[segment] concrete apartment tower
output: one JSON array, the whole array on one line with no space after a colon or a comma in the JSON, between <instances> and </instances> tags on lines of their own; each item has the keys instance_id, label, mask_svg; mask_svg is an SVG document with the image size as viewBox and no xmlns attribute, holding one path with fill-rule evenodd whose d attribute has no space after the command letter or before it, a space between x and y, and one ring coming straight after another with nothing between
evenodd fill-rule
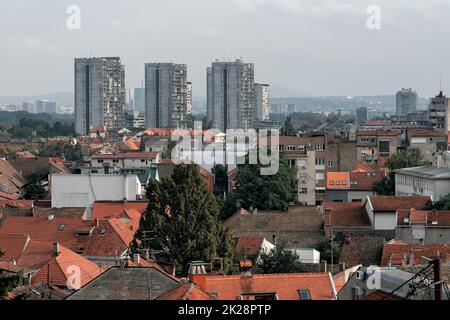
<instances>
[{"instance_id":1,"label":"concrete apartment tower","mask_svg":"<svg viewBox=\"0 0 450 320\"><path fill-rule=\"evenodd\" d=\"M207 112L208 126L221 130L241 128L239 129L246 129L253 128L254 122L256 118L255 93L254 84L254 65L251 63L245 63L238 58L235 62L213 62L211 67L207 67Z\"/></svg>"},{"instance_id":2,"label":"concrete apartment tower","mask_svg":"<svg viewBox=\"0 0 450 320\"><path fill-rule=\"evenodd\" d=\"M145 63L145 102L146 128L186 128L188 120L187 117L188 108L187 87L187 68L186 64L164 63Z\"/></svg>"},{"instance_id":3,"label":"concrete apartment tower","mask_svg":"<svg viewBox=\"0 0 450 320\"><path fill-rule=\"evenodd\" d=\"M449 99L445 95L444 96L442 90L438 95L430 99L428 117L429 125L437 129L444 129L448 132L450 128L449 121L450 111L449 113L450 103Z\"/></svg>"},{"instance_id":4,"label":"concrete apartment tower","mask_svg":"<svg viewBox=\"0 0 450 320\"><path fill-rule=\"evenodd\" d=\"M256 83L254 84L255 90L255 95L256 115L257 119L265 121L269 120L270 106L269 89L269 85L267 84Z\"/></svg>"},{"instance_id":5,"label":"concrete apartment tower","mask_svg":"<svg viewBox=\"0 0 450 320\"><path fill-rule=\"evenodd\" d=\"M406 116L408 113L416 111L417 105L417 93L411 89L408 89L402 88L402 90L398 91L396 95L396 115L399 116Z\"/></svg>"},{"instance_id":6,"label":"concrete apartment tower","mask_svg":"<svg viewBox=\"0 0 450 320\"><path fill-rule=\"evenodd\" d=\"M188 114L192 114L192 95L192 82L187 82L187 112Z\"/></svg>"},{"instance_id":7,"label":"concrete apartment tower","mask_svg":"<svg viewBox=\"0 0 450 320\"><path fill-rule=\"evenodd\" d=\"M124 119L125 97L126 93L125 84L125 70L119 57L100 57L96 58L75 58L75 129L78 134L83 135L89 135L90 129L99 125L104 125L107 129L112 130L122 129L125 124Z\"/></svg>"}]
</instances>

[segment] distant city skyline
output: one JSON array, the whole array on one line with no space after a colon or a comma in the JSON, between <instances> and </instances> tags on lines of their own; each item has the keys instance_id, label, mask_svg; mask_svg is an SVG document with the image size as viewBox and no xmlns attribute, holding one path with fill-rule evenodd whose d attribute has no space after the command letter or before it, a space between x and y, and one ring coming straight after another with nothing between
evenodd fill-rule
<instances>
[{"instance_id":1,"label":"distant city skyline","mask_svg":"<svg viewBox=\"0 0 450 320\"><path fill-rule=\"evenodd\" d=\"M450 27L446 22L450 12L450 2L443 0L392 1L384 0L373 1L291 0L216 0L173 1L169 2L136 0L126 2L111 0L104 7L104 1L64 1L46 0L38 1L25 0L0 3L0 17L2 24L0 31L0 96L35 95L56 92L73 92L73 59L81 57L119 56L126 69L126 88L140 87L144 77L144 63L157 61L162 62L187 63L194 96L206 97L206 75L204 71L214 60L233 60L240 57L255 64L255 78L270 83L272 92L278 87L312 96L329 96L393 94L400 88L413 88L422 97L432 97L438 93L440 75L444 93L450 91L450 44L440 40L439 50L435 49L436 39L445 39ZM366 27L367 9L373 3L381 8L381 30L370 30ZM78 5L81 11L81 30L69 30L66 26L68 5Z\"/></svg>"}]
</instances>

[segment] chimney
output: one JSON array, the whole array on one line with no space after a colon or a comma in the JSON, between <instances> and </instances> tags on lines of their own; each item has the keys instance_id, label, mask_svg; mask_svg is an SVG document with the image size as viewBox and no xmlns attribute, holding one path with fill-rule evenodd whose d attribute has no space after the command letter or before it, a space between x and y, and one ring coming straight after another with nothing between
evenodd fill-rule
<instances>
[{"instance_id":1,"label":"chimney","mask_svg":"<svg viewBox=\"0 0 450 320\"><path fill-rule=\"evenodd\" d=\"M55 256L59 256L60 251L59 248L59 243L55 242L57 243L53 243L53 255Z\"/></svg>"},{"instance_id":2,"label":"chimney","mask_svg":"<svg viewBox=\"0 0 450 320\"><path fill-rule=\"evenodd\" d=\"M133 261L136 265L140 265L140 254L133 254Z\"/></svg>"},{"instance_id":3,"label":"chimney","mask_svg":"<svg viewBox=\"0 0 450 320\"><path fill-rule=\"evenodd\" d=\"M150 259L150 250L146 248L141 250L141 254L142 254L145 260L149 261Z\"/></svg>"},{"instance_id":4,"label":"chimney","mask_svg":"<svg viewBox=\"0 0 450 320\"><path fill-rule=\"evenodd\" d=\"M191 262L190 265L189 269L188 274L189 281L197 285L202 289L206 289L206 279L207 275L204 262Z\"/></svg>"},{"instance_id":5,"label":"chimney","mask_svg":"<svg viewBox=\"0 0 450 320\"><path fill-rule=\"evenodd\" d=\"M120 259L119 262L119 269L121 270L125 270L126 264L126 263L125 259Z\"/></svg>"},{"instance_id":6,"label":"chimney","mask_svg":"<svg viewBox=\"0 0 450 320\"><path fill-rule=\"evenodd\" d=\"M99 226L99 218L95 218L95 227L98 228Z\"/></svg>"},{"instance_id":7,"label":"chimney","mask_svg":"<svg viewBox=\"0 0 450 320\"><path fill-rule=\"evenodd\" d=\"M272 238L272 242L275 246L276 244L276 236L277 235L273 234Z\"/></svg>"},{"instance_id":8,"label":"chimney","mask_svg":"<svg viewBox=\"0 0 450 320\"><path fill-rule=\"evenodd\" d=\"M247 259L248 260L242 260L239 262L240 276L241 278L250 277L252 276L251 270L253 265L252 261Z\"/></svg>"}]
</instances>

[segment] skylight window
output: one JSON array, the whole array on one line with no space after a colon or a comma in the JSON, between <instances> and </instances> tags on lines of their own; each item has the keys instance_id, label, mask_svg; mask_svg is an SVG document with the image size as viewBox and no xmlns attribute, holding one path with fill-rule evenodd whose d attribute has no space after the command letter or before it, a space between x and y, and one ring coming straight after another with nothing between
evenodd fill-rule
<instances>
[{"instance_id":1,"label":"skylight window","mask_svg":"<svg viewBox=\"0 0 450 320\"><path fill-rule=\"evenodd\" d=\"M311 296L309 290L298 290L300 300L311 300Z\"/></svg>"}]
</instances>

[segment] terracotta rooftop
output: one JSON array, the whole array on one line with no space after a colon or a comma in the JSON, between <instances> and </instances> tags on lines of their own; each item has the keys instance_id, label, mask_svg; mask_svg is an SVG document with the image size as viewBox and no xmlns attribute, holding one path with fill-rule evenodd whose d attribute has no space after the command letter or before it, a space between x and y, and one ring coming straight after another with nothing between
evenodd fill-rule
<instances>
[{"instance_id":1,"label":"terracotta rooftop","mask_svg":"<svg viewBox=\"0 0 450 320\"><path fill-rule=\"evenodd\" d=\"M374 171L370 172L351 172L349 173L350 177L350 189L355 190L372 190L373 183L381 181L385 175L386 174L382 171Z\"/></svg>"},{"instance_id":2,"label":"terracotta rooftop","mask_svg":"<svg viewBox=\"0 0 450 320\"><path fill-rule=\"evenodd\" d=\"M218 300L237 300L240 294L252 294L271 293L276 294L279 300L300 300L299 290L308 290L312 300L334 300L334 294L333 281L329 273L306 273L294 274L256 274L249 277L241 277L240 275L226 276L207 276L204 290L210 294L217 297Z\"/></svg>"},{"instance_id":3,"label":"terracotta rooftop","mask_svg":"<svg viewBox=\"0 0 450 320\"><path fill-rule=\"evenodd\" d=\"M86 256L114 256L123 252L127 249L137 229L136 222L126 217L98 221L98 226L96 226L96 222L91 220L83 220L79 218L65 218L55 217L51 220L45 217L7 216L3 224L0 228L0 233L5 234L21 234L28 235L33 239L53 243L57 242L73 251ZM79 230L84 230L83 234L80 234ZM93 231L86 232L88 229Z\"/></svg>"},{"instance_id":4,"label":"terracotta rooftop","mask_svg":"<svg viewBox=\"0 0 450 320\"><path fill-rule=\"evenodd\" d=\"M133 209L137 210L141 214L145 212L147 208L148 204L146 201L129 201L125 203L121 201L113 202L103 202L95 201L93 207L91 218L93 219L98 218L103 219L105 218L118 216L122 214L129 209Z\"/></svg>"},{"instance_id":5,"label":"terracotta rooftop","mask_svg":"<svg viewBox=\"0 0 450 320\"><path fill-rule=\"evenodd\" d=\"M419 129L410 129L408 133L410 137L442 137L446 138L447 136L447 132L443 130L420 129Z\"/></svg>"},{"instance_id":6,"label":"terracotta rooftop","mask_svg":"<svg viewBox=\"0 0 450 320\"><path fill-rule=\"evenodd\" d=\"M444 261L449 261L450 255L450 244L408 244L394 240L384 244L383 252L381 262L381 266L387 266L391 265L396 266L407 265L410 261L411 257L413 257L414 264L421 264L422 256L432 259L440 257Z\"/></svg>"},{"instance_id":7,"label":"terracotta rooftop","mask_svg":"<svg viewBox=\"0 0 450 320\"><path fill-rule=\"evenodd\" d=\"M254 254L258 254L261 249L262 244L264 240L264 237L250 237L242 236L237 239L235 247L235 252L239 253Z\"/></svg>"},{"instance_id":8,"label":"terracotta rooftop","mask_svg":"<svg viewBox=\"0 0 450 320\"><path fill-rule=\"evenodd\" d=\"M180 286L169 292L158 297L156 300L215 300L215 298L205 292L200 288L196 285L192 283L186 283L180 285Z\"/></svg>"},{"instance_id":9,"label":"terracotta rooftop","mask_svg":"<svg viewBox=\"0 0 450 320\"><path fill-rule=\"evenodd\" d=\"M412 209L408 210L397 210L397 224L401 226L409 226L412 224L426 224L427 227L450 227L450 210L421 210Z\"/></svg>"},{"instance_id":10,"label":"terracotta rooftop","mask_svg":"<svg viewBox=\"0 0 450 320\"><path fill-rule=\"evenodd\" d=\"M418 209L422 209L425 205L431 198L428 196L369 196L370 201L372 205L374 211L397 211L397 209L409 209L413 208Z\"/></svg>"},{"instance_id":11,"label":"terracotta rooftop","mask_svg":"<svg viewBox=\"0 0 450 320\"><path fill-rule=\"evenodd\" d=\"M321 205L324 211L324 218L325 225L330 225L330 224L334 227L371 227L371 222L365 209L364 203L358 202L354 203L340 202L326 202ZM330 209L330 221L326 221L326 209Z\"/></svg>"},{"instance_id":12,"label":"terracotta rooftop","mask_svg":"<svg viewBox=\"0 0 450 320\"><path fill-rule=\"evenodd\" d=\"M0 258L0 268L17 272L20 270L36 272L32 279L32 283L49 283L61 287L66 287L68 278L74 272L70 267L77 266L80 270L80 285L82 286L94 278L101 274L101 268L94 263L59 244L59 254L54 256L54 247L53 243L42 241L34 240L27 236L19 235L2 235L0 238L0 247L2 251L6 252L6 255Z\"/></svg>"}]
</instances>

